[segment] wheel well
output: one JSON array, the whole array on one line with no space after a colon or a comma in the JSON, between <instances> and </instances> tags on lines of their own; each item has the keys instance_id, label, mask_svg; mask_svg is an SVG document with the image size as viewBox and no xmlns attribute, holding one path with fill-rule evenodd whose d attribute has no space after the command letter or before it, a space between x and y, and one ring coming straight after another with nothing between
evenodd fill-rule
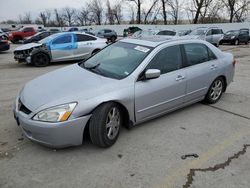
<instances>
[{"instance_id":1,"label":"wheel well","mask_svg":"<svg viewBox=\"0 0 250 188\"><path fill-rule=\"evenodd\" d=\"M92 55L97 52L101 50L99 49L95 49L94 51L93 49Z\"/></svg>"},{"instance_id":2,"label":"wheel well","mask_svg":"<svg viewBox=\"0 0 250 188\"><path fill-rule=\"evenodd\" d=\"M16 35L12 38L21 40L22 38L22 36L18 35Z\"/></svg>"},{"instance_id":3,"label":"wheel well","mask_svg":"<svg viewBox=\"0 0 250 188\"><path fill-rule=\"evenodd\" d=\"M227 87L227 81L225 76L223 75L222 75L217 78L222 78L225 84L223 90L223 92L225 92Z\"/></svg>"},{"instance_id":4,"label":"wheel well","mask_svg":"<svg viewBox=\"0 0 250 188\"><path fill-rule=\"evenodd\" d=\"M128 111L125 106L118 102L114 101L106 101L108 102L104 102L100 104L93 110L88 114L92 114L93 111L95 111L95 109L102 105L106 103L110 103L111 102L117 104L121 110L123 115L124 115L124 123L123 125L127 128L131 127L130 126L130 119ZM84 138L89 138L89 123L90 119L89 119L83 131L83 141L84 143Z\"/></svg>"}]
</instances>

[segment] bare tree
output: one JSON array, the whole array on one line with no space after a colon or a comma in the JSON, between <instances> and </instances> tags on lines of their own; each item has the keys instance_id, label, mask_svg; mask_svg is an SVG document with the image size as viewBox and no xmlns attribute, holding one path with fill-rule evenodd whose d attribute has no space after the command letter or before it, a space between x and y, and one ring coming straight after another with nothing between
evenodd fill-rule
<instances>
[{"instance_id":1,"label":"bare tree","mask_svg":"<svg viewBox=\"0 0 250 188\"><path fill-rule=\"evenodd\" d=\"M113 10L110 4L110 2L111 1L107 0L106 4L107 8L106 16L107 20L108 18L109 24L113 25L115 22L115 20Z\"/></svg>"},{"instance_id":2,"label":"bare tree","mask_svg":"<svg viewBox=\"0 0 250 188\"><path fill-rule=\"evenodd\" d=\"M75 20L77 20L79 25L83 26L84 25L88 25L88 21L90 20L89 15L90 12L89 12L88 8L82 7L81 10L78 11L75 16Z\"/></svg>"},{"instance_id":3,"label":"bare tree","mask_svg":"<svg viewBox=\"0 0 250 188\"><path fill-rule=\"evenodd\" d=\"M195 16L193 22L195 24L197 24L199 19L199 17L201 13L201 11L204 5L205 0L193 0L193 4L195 9Z\"/></svg>"},{"instance_id":4,"label":"bare tree","mask_svg":"<svg viewBox=\"0 0 250 188\"><path fill-rule=\"evenodd\" d=\"M229 22L232 23L236 17L237 21L241 21L244 14L246 14L249 10L249 2L250 4L249 0L222 0L225 5L226 6L230 17Z\"/></svg>"},{"instance_id":5,"label":"bare tree","mask_svg":"<svg viewBox=\"0 0 250 188\"><path fill-rule=\"evenodd\" d=\"M64 12L62 16L63 16L63 18L68 25L68 26L72 26L74 21L75 11L75 9L69 7L65 7L64 9L63 7L63 12Z\"/></svg>"},{"instance_id":6,"label":"bare tree","mask_svg":"<svg viewBox=\"0 0 250 188\"><path fill-rule=\"evenodd\" d=\"M148 18L149 18L151 14L152 16L152 12L156 5L158 1L159 0L153 0L149 9L146 11L144 13L145 17L144 15L144 23L146 24L148 22Z\"/></svg>"},{"instance_id":7,"label":"bare tree","mask_svg":"<svg viewBox=\"0 0 250 188\"><path fill-rule=\"evenodd\" d=\"M137 24L141 24L141 11L142 1L144 0L128 0L126 1L134 2L136 4L137 10Z\"/></svg>"},{"instance_id":8,"label":"bare tree","mask_svg":"<svg viewBox=\"0 0 250 188\"><path fill-rule=\"evenodd\" d=\"M32 22L31 16L30 12L27 12L23 15L25 16L19 15L19 23L24 24L31 24Z\"/></svg>"},{"instance_id":9,"label":"bare tree","mask_svg":"<svg viewBox=\"0 0 250 188\"><path fill-rule=\"evenodd\" d=\"M167 5L168 5L170 10L169 11L170 16L172 17L175 25L178 24L179 15L180 7L181 6L179 0L167 0Z\"/></svg>"},{"instance_id":10,"label":"bare tree","mask_svg":"<svg viewBox=\"0 0 250 188\"><path fill-rule=\"evenodd\" d=\"M94 22L98 25L101 25L103 16L103 10L102 5L100 0L92 0L88 5L89 10L91 13L93 17Z\"/></svg>"},{"instance_id":11,"label":"bare tree","mask_svg":"<svg viewBox=\"0 0 250 188\"><path fill-rule=\"evenodd\" d=\"M54 10L55 16L55 22L56 26L63 27L64 25L63 15L56 9Z\"/></svg>"},{"instance_id":12,"label":"bare tree","mask_svg":"<svg viewBox=\"0 0 250 188\"><path fill-rule=\"evenodd\" d=\"M166 0L161 0L162 6L163 17L164 21L164 25L167 25L167 17L166 4Z\"/></svg>"}]
</instances>

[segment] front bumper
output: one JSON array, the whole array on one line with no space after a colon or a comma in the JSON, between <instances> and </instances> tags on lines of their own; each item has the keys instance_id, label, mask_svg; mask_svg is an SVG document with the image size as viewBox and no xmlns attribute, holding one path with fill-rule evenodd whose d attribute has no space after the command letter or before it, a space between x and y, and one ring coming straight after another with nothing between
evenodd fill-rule
<instances>
[{"instance_id":1,"label":"front bumper","mask_svg":"<svg viewBox=\"0 0 250 188\"><path fill-rule=\"evenodd\" d=\"M75 119L66 121L64 122L53 123L36 121L32 120L29 116L22 112L17 110L18 109L14 109L13 112L14 112L14 116L23 133L27 138L31 140L39 143L46 146L54 148L62 148L70 146L74 146L81 145L82 143L84 129L87 124L88 120L90 119L91 115L89 115Z\"/></svg>"}]
</instances>

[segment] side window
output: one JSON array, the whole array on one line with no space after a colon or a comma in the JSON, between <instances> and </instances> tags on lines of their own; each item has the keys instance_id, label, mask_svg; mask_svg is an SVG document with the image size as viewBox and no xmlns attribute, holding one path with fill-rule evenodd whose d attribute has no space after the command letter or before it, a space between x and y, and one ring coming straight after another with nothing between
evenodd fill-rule
<instances>
[{"instance_id":1,"label":"side window","mask_svg":"<svg viewBox=\"0 0 250 188\"><path fill-rule=\"evenodd\" d=\"M186 53L187 59L187 65L190 66L191 66L199 64L212 60L217 59L217 57L215 55L206 45L202 44L197 44L193 43L195 44L185 44L184 47Z\"/></svg>"},{"instance_id":2,"label":"side window","mask_svg":"<svg viewBox=\"0 0 250 188\"><path fill-rule=\"evenodd\" d=\"M182 57L181 50L179 45L175 46L167 47L156 54L149 64L147 68L148 69L158 69L162 72L160 73L163 74L180 69L182 65Z\"/></svg>"},{"instance_id":3,"label":"side window","mask_svg":"<svg viewBox=\"0 0 250 188\"><path fill-rule=\"evenodd\" d=\"M213 35L222 34L222 30L218 29L213 29L212 32Z\"/></svg>"},{"instance_id":4,"label":"side window","mask_svg":"<svg viewBox=\"0 0 250 188\"><path fill-rule=\"evenodd\" d=\"M24 30L22 31L27 32L33 32L33 28L24 28Z\"/></svg>"},{"instance_id":5,"label":"side window","mask_svg":"<svg viewBox=\"0 0 250 188\"><path fill-rule=\"evenodd\" d=\"M211 49L207 47L209 57L209 61L217 59L216 55L213 53Z\"/></svg>"},{"instance_id":6,"label":"side window","mask_svg":"<svg viewBox=\"0 0 250 188\"><path fill-rule=\"evenodd\" d=\"M103 32L108 33L113 32L110 30L106 30Z\"/></svg>"},{"instance_id":7,"label":"side window","mask_svg":"<svg viewBox=\"0 0 250 188\"><path fill-rule=\"evenodd\" d=\"M212 30L210 30L207 32L207 36L212 35Z\"/></svg>"},{"instance_id":8,"label":"side window","mask_svg":"<svg viewBox=\"0 0 250 188\"><path fill-rule=\"evenodd\" d=\"M165 35L165 31L161 31L156 34L158 35Z\"/></svg>"},{"instance_id":9,"label":"side window","mask_svg":"<svg viewBox=\"0 0 250 188\"><path fill-rule=\"evenodd\" d=\"M54 45L58 44L62 44L71 43L72 41L72 39L71 35L63 35L65 36L61 36L54 40L53 43Z\"/></svg>"},{"instance_id":10,"label":"side window","mask_svg":"<svg viewBox=\"0 0 250 188\"><path fill-rule=\"evenodd\" d=\"M166 31L167 35L172 36L176 35L176 32L170 31Z\"/></svg>"},{"instance_id":11,"label":"side window","mask_svg":"<svg viewBox=\"0 0 250 188\"><path fill-rule=\"evenodd\" d=\"M96 40L96 38L86 35L80 34L76 34L76 38L77 42L81 42L88 41Z\"/></svg>"}]
</instances>

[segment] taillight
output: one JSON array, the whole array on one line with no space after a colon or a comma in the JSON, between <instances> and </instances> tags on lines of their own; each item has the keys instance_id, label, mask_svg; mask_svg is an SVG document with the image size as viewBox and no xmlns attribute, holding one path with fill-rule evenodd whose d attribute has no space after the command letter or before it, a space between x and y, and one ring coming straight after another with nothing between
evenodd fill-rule
<instances>
[{"instance_id":1,"label":"taillight","mask_svg":"<svg viewBox=\"0 0 250 188\"><path fill-rule=\"evenodd\" d=\"M232 63L235 68L236 61L235 58Z\"/></svg>"}]
</instances>

